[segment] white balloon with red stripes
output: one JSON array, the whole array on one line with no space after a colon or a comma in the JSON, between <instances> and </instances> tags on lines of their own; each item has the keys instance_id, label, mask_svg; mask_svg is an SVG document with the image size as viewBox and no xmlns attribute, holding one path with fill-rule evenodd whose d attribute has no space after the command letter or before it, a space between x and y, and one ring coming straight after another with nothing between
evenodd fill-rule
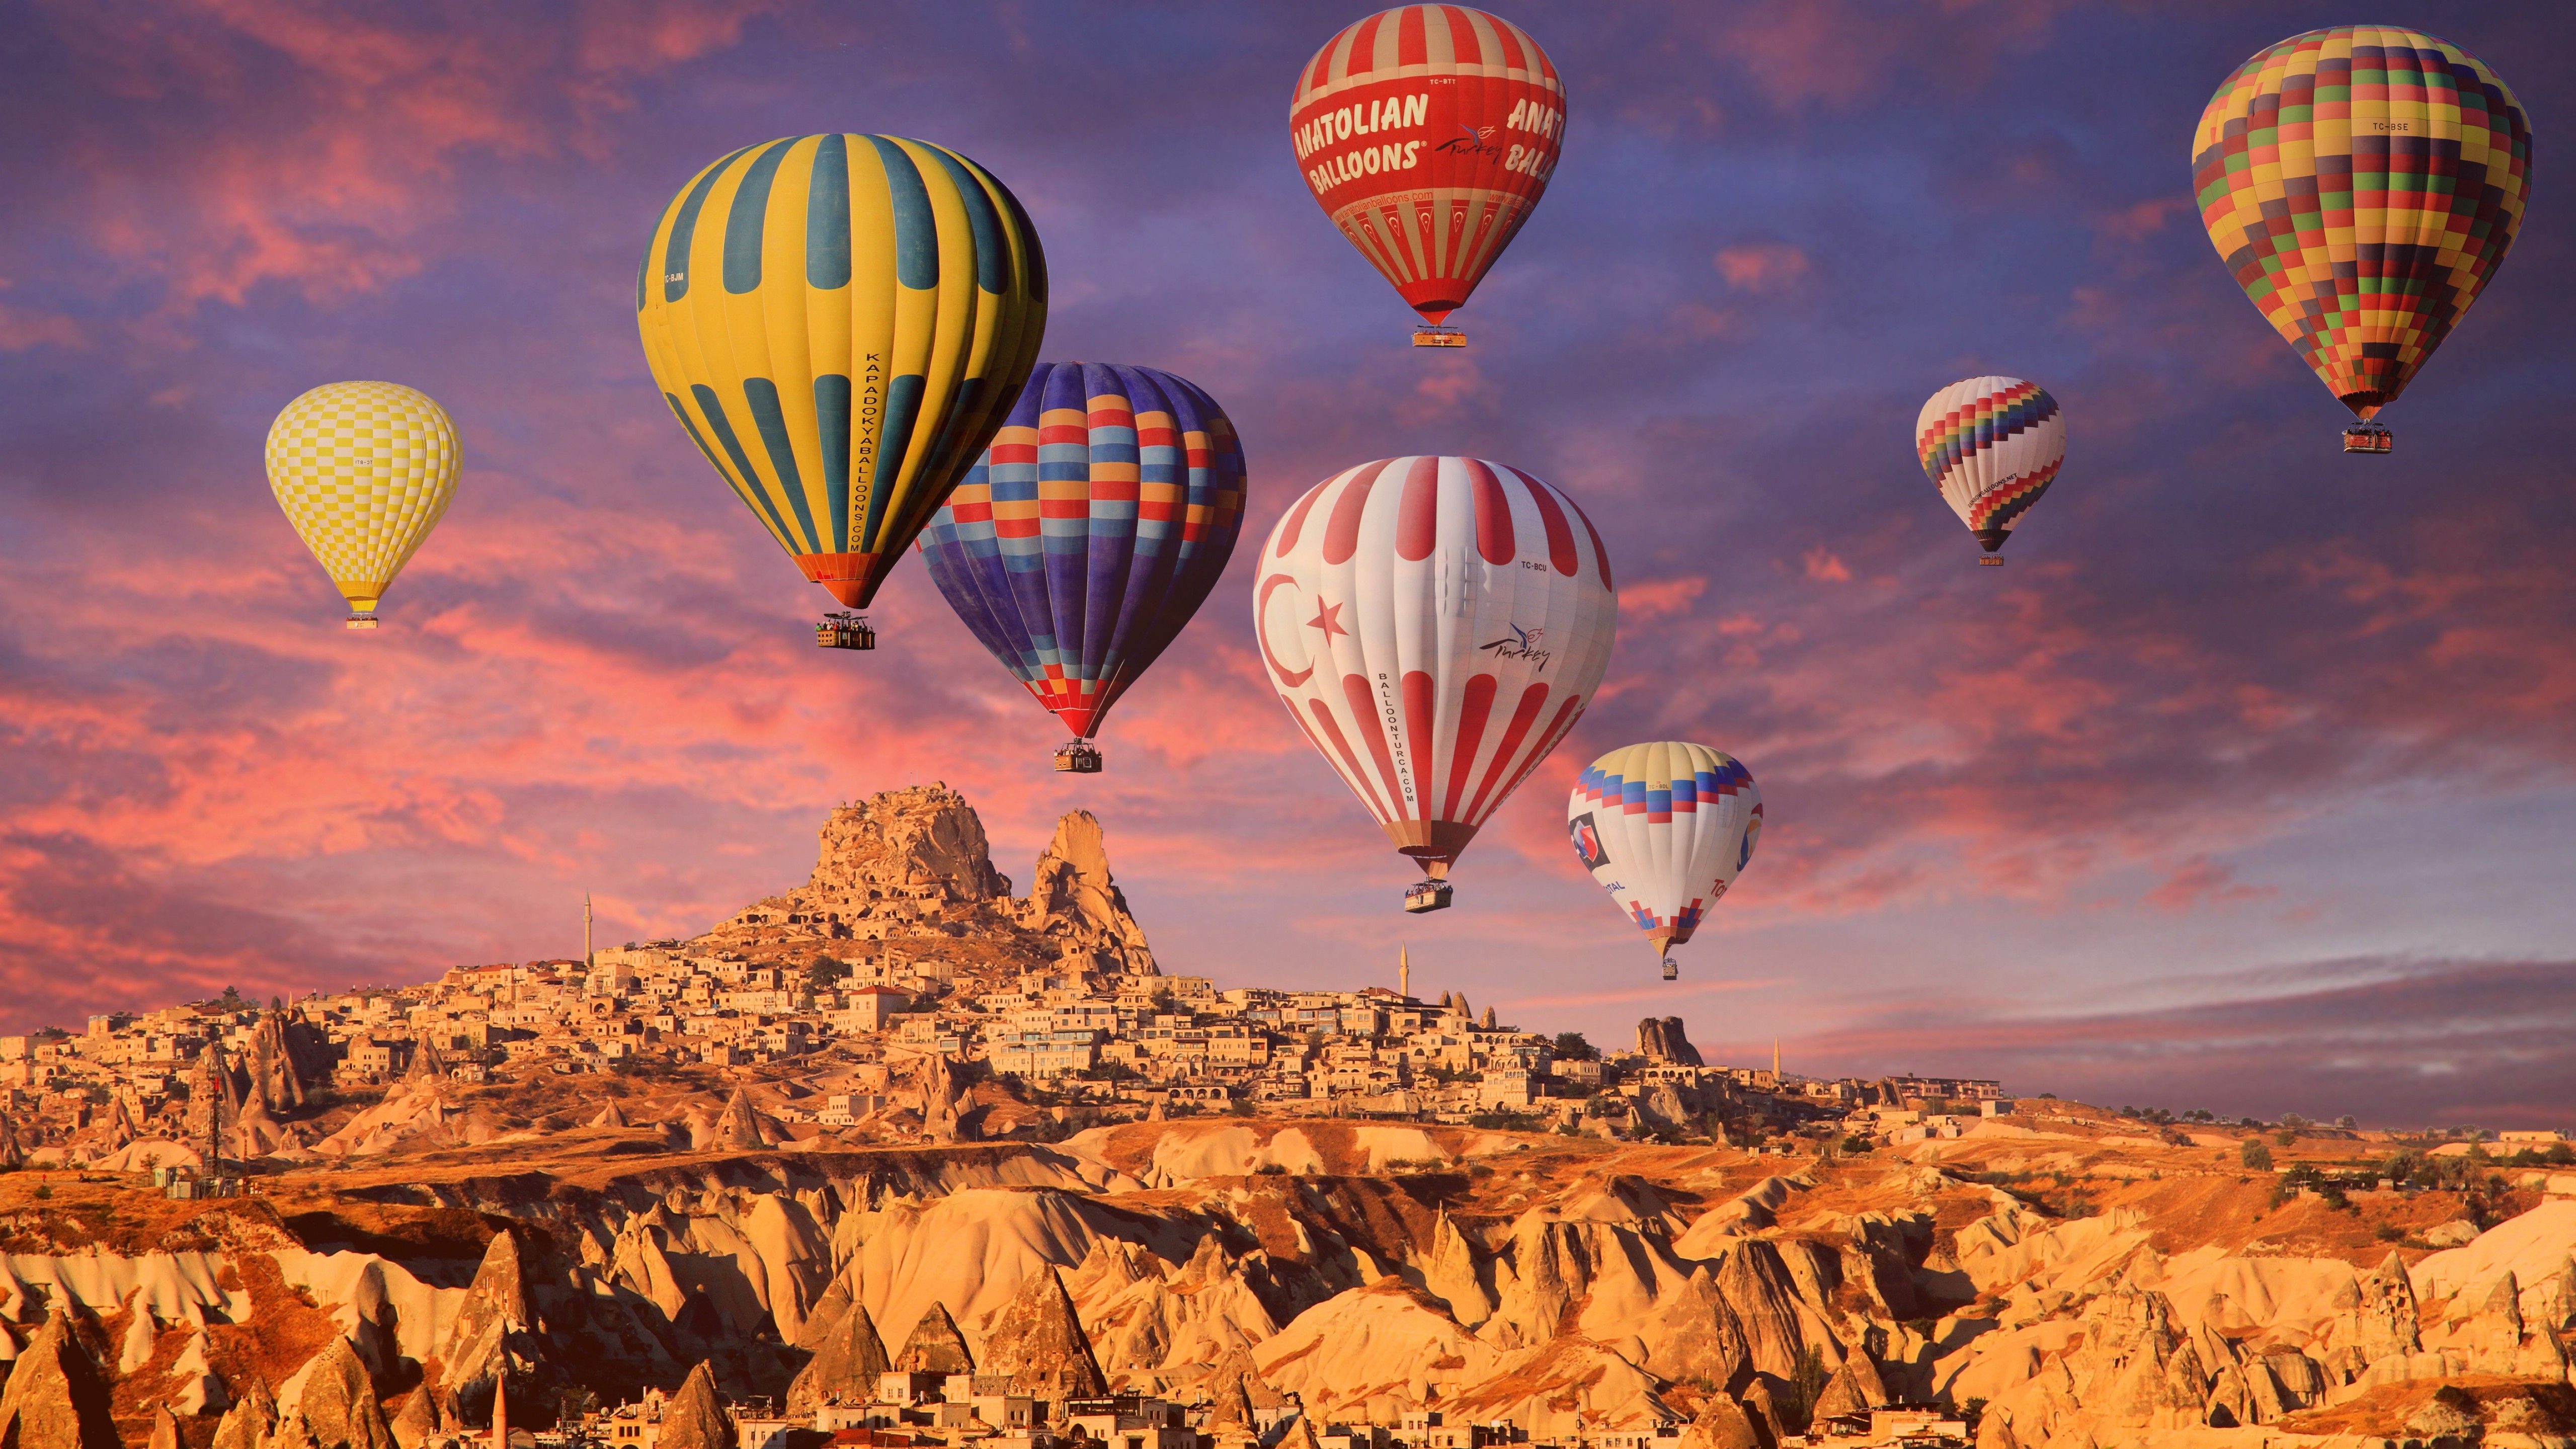
<instances>
[{"instance_id":1,"label":"white balloon with red stripes","mask_svg":"<svg viewBox=\"0 0 2576 1449\"><path fill-rule=\"evenodd\" d=\"M1612 652L1617 604L1611 569L1596 529L1566 494L1520 469L1474 458L1417 456L1375 461L1343 472L1309 490L1288 509L1265 542L1256 571L1255 626L1265 670L1300 729L1381 825L1394 847L1438 882L1516 787L1561 741L1590 702Z\"/></svg>"}]
</instances>

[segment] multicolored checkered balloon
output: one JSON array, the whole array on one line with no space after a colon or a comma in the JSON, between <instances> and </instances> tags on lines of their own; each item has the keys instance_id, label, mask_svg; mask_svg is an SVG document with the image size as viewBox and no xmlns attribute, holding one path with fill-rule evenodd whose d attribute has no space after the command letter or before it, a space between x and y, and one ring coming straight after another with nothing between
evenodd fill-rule
<instances>
[{"instance_id":1,"label":"multicolored checkered balloon","mask_svg":"<svg viewBox=\"0 0 2576 1449\"><path fill-rule=\"evenodd\" d=\"M2248 60L2218 89L2200 120L2193 147L2194 185L2210 239L2242 288L2339 400L2365 421L2398 397L2493 275L2515 238L2528 199L2532 138L2528 118L2511 89L2484 64L2449 42L2401 27L2363 25L2322 28L2283 41Z\"/></svg>"},{"instance_id":2,"label":"multicolored checkered balloon","mask_svg":"<svg viewBox=\"0 0 2576 1449\"><path fill-rule=\"evenodd\" d=\"M285 515L349 603L351 627L373 627L373 612L386 590L451 504L462 457L457 432L448 414L425 394L397 383L353 381L327 384L298 396L279 414L266 437L266 466L274 494Z\"/></svg>"}]
</instances>

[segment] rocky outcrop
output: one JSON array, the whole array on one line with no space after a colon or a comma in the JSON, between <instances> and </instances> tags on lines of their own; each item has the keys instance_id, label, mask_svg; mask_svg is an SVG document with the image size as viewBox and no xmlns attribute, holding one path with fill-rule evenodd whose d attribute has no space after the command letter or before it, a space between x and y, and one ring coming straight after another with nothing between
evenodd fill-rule
<instances>
[{"instance_id":1,"label":"rocky outcrop","mask_svg":"<svg viewBox=\"0 0 2576 1449\"><path fill-rule=\"evenodd\" d=\"M894 1366L904 1371L948 1374L971 1374L975 1372L975 1362L966 1340L944 1303L933 1303L916 1324Z\"/></svg>"},{"instance_id":2,"label":"rocky outcrop","mask_svg":"<svg viewBox=\"0 0 2576 1449\"><path fill-rule=\"evenodd\" d=\"M276 1407L266 1387L253 1379L219 1422L209 1449L262 1449L271 1434L276 1419Z\"/></svg>"},{"instance_id":3,"label":"rocky outcrop","mask_svg":"<svg viewBox=\"0 0 2576 1449\"><path fill-rule=\"evenodd\" d=\"M122 1449L111 1411L108 1387L100 1368L78 1339L66 1314L54 1311L14 1361L0 1395L0 1445L12 1449Z\"/></svg>"},{"instance_id":4,"label":"rocky outcrop","mask_svg":"<svg viewBox=\"0 0 2576 1449\"><path fill-rule=\"evenodd\" d=\"M1741 1404L1728 1394L1713 1394L1682 1436L1682 1449L1773 1449L1774 1443Z\"/></svg>"},{"instance_id":5,"label":"rocky outcrop","mask_svg":"<svg viewBox=\"0 0 2576 1449\"><path fill-rule=\"evenodd\" d=\"M391 1430L400 1449L419 1449L441 1435L445 1425L434 1396L426 1387L411 1394L392 1422Z\"/></svg>"},{"instance_id":6,"label":"rocky outcrop","mask_svg":"<svg viewBox=\"0 0 2576 1449\"><path fill-rule=\"evenodd\" d=\"M1152 953L1109 869L1100 822L1088 811L1076 811L1061 818L1052 841L1039 856L1029 896L1017 904L1016 915L1025 928L1062 937L1068 950L1088 953L1093 969L1151 975L1156 972Z\"/></svg>"},{"instance_id":7,"label":"rocky outcrop","mask_svg":"<svg viewBox=\"0 0 2576 1449\"><path fill-rule=\"evenodd\" d=\"M1026 1278L1018 1295L988 1323L984 1342L983 1373L1009 1376L1011 1390L1056 1402L1079 1397L1098 1397L1108 1392L1108 1385L1058 1269L1051 1266Z\"/></svg>"},{"instance_id":8,"label":"rocky outcrop","mask_svg":"<svg viewBox=\"0 0 2576 1449\"><path fill-rule=\"evenodd\" d=\"M880 1377L892 1369L892 1362L865 1306L849 1301L845 1294L839 1318L816 1337L814 1356L791 1383L785 1407L789 1418L802 1418L823 1404L834 1402L866 1402L876 1395Z\"/></svg>"},{"instance_id":9,"label":"rocky outcrop","mask_svg":"<svg viewBox=\"0 0 2576 1449\"><path fill-rule=\"evenodd\" d=\"M713 1125L711 1145L720 1150L756 1151L772 1146L774 1139L760 1115L752 1106L744 1090L737 1087Z\"/></svg>"},{"instance_id":10,"label":"rocky outcrop","mask_svg":"<svg viewBox=\"0 0 2576 1449\"><path fill-rule=\"evenodd\" d=\"M711 1367L703 1361L691 1369L679 1392L666 1403L656 1441L656 1449L737 1449L737 1429L717 1389Z\"/></svg>"},{"instance_id":11,"label":"rocky outcrop","mask_svg":"<svg viewBox=\"0 0 2576 1449\"><path fill-rule=\"evenodd\" d=\"M1638 1051L1653 1062L1696 1066L1703 1065L1701 1056L1687 1038L1681 1017L1669 1016L1660 1018L1648 1017L1639 1022L1637 1035Z\"/></svg>"},{"instance_id":12,"label":"rocky outcrop","mask_svg":"<svg viewBox=\"0 0 2576 1449\"><path fill-rule=\"evenodd\" d=\"M385 1417L366 1366L351 1341L343 1335L334 1339L304 1372L302 1388L290 1421L315 1449L400 1449Z\"/></svg>"},{"instance_id":13,"label":"rocky outcrop","mask_svg":"<svg viewBox=\"0 0 2576 1449\"><path fill-rule=\"evenodd\" d=\"M513 1335L524 1334L534 1321L516 1240L508 1231L494 1235L446 1338L441 1354L444 1382L457 1389L507 1372L513 1365L509 1346Z\"/></svg>"}]
</instances>

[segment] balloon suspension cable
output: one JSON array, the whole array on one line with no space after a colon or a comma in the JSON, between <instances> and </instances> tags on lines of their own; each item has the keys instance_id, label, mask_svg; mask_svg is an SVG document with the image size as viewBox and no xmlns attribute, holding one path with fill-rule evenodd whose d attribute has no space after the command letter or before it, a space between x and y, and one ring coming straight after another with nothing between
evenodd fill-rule
<instances>
[{"instance_id":1,"label":"balloon suspension cable","mask_svg":"<svg viewBox=\"0 0 2576 1449\"><path fill-rule=\"evenodd\" d=\"M354 631L372 631L379 627L379 617L371 611L353 610L344 621L344 628Z\"/></svg>"},{"instance_id":2,"label":"balloon suspension cable","mask_svg":"<svg viewBox=\"0 0 2576 1449\"><path fill-rule=\"evenodd\" d=\"M1446 880L1426 878L1408 889L1405 896L1404 909L1409 913L1420 914L1449 908L1453 902L1453 888Z\"/></svg>"},{"instance_id":3,"label":"balloon suspension cable","mask_svg":"<svg viewBox=\"0 0 2576 1449\"><path fill-rule=\"evenodd\" d=\"M1101 773L1103 766L1103 757L1098 747L1087 740L1078 739L1059 747L1054 753L1053 768L1060 773Z\"/></svg>"},{"instance_id":4,"label":"balloon suspension cable","mask_svg":"<svg viewBox=\"0 0 2576 1449\"><path fill-rule=\"evenodd\" d=\"M863 616L853 611L840 611L828 615L816 626L816 640L818 647L858 650L873 650L876 644L876 635Z\"/></svg>"},{"instance_id":5,"label":"balloon suspension cable","mask_svg":"<svg viewBox=\"0 0 2576 1449\"><path fill-rule=\"evenodd\" d=\"M1419 348L1463 348L1466 344L1465 334L1457 327L1444 324L1426 324L1412 332L1412 345Z\"/></svg>"},{"instance_id":6,"label":"balloon suspension cable","mask_svg":"<svg viewBox=\"0 0 2576 1449\"><path fill-rule=\"evenodd\" d=\"M2343 431L2342 450L2348 454L2362 454L2385 455L2393 452L2393 434L2385 426L2370 422L2361 422L2348 427Z\"/></svg>"}]
</instances>

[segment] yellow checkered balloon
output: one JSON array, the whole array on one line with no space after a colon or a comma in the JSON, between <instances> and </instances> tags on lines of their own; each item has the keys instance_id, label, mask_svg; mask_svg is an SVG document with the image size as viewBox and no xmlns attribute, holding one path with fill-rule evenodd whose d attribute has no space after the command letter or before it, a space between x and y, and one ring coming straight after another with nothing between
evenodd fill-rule
<instances>
[{"instance_id":1,"label":"yellow checkered balloon","mask_svg":"<svg viewBox=\"0 0 2576 1449\"><path fill-rule=\"evenodd\" d=\"M266 437L266 465L273 491L286 516L353 609L352 627L372 625L372 611L389 585L446 511L453 498L462 453L453 421L436 402L415 389L392 383L352 381L327 384L299 396L280 413Z\"/></svg>"}]
</instances>

